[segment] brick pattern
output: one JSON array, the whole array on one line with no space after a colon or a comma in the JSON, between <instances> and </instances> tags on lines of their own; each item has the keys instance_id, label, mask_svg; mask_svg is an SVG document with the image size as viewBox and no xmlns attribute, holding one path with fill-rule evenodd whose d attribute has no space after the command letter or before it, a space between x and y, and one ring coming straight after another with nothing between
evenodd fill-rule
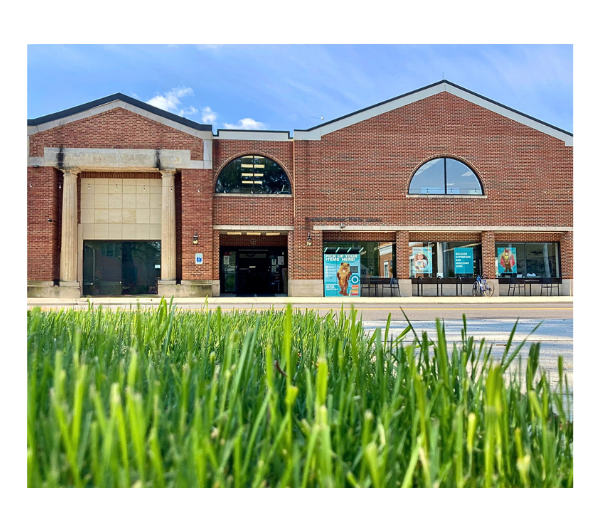
<instances>
[{"instance_id":1,"label":"brick pattern","mask_svg":"<svg viewBox=\"0 0 600 532\"><path fill-rule=\"evenodd\" d=\"M254 247L266 247L270 246L275 247L287 247L287 235L270 236L262 235L232 235L222 234L220 237L220 245L223 247L228 246L237 247L235 246Z\"/></svg>"},{"instance_id":2,"label":"brick pattern","mask_svg":"<svg viewBox=\"0 0 600 532\"><path fill-rule=\"evenodd\" d=\"M573 226L573 148L565 146L563 142L448 93L441 93L328 134L319 141L295 141L295 166L296 228L304 229L330 221L369 225L499 225L504 224L530 226L550 225ZM468 163L479 175L487 197L435 197L426 198L406 197L411 177L421 164L434 157L453 157ZM292 278L314 278L322 268L316 262L312 271L298 263L302 270L291 267Z\"/></svg>"},{"instance_id":3,"label":"brick pattern","mask_svg":"<svg viewBox=\"0 0 600 532\"><path fill-rule=\"evenodd\" d=\"M30 157L40 157L44 155L44 147L116 149L161 149L190 150L192 160L203 160L203 140L121 108L115 108L100 114L75 121L68 124L47 130L30 136Z\"/></svg>"},{"instance_id":4,"label":"brick pattern","mask_svg":"<svg viewBox=\"0 0 600 532\"><path fill-rule=\"evenodd\" d=\"M181 207L176 209L181 219L178 239L181 243L181 252L177 252L181 259L181 279L190 280L213 280L213 261L218 261L218 255L214 256L212 225L213 221L212 170L200 170L182 169L180 181L181 190ZM203 253L203 265L195 265L195 253ZM193 237L196 230L199 237L199 245L193 245Z\"/></svg>"},{"instance_id":5,"label":"brick pattern","mask_svg":"<svg viewBox=\"0 0 600 532\"><path fill-rule=\"evenodd\" d=\"M293 209L293 198L281 196L271 198L267 197L237 197L233 194L227 197L217 196L213 197L214 225L259 225L282 226L292 226L294 222Z\"/></svg>"},{"instance_id":6,"label":"brick pattern","mask_svg":"<svg viewBox=\"0 0 600 532\"><path fill-rule=\"evenodd\" d=\"M569 279L573 279L574 272L573 269L573 247L574 243L573 236L573 232L567 232L562 234L560 242L561 271L561 277Z\"/></svg>"},{"instance_id":7,"label":"brick pattern","mask_svg":"<svg viewBox=\"0 0 600 532\"><path fill-rule=\"evenodd\" d=\"M505 233L495 232L495 238L496 242L510 242L508 243L517 242L560 242L562 233Z\"/></svg>"},{"instance_id":8,"label":"brick pattern","mask_svg":"<svg viewBox=\"0 0 600 532\"><path fill-rule=\"evenodd\" d=\"M62 214L62 174L53 168L42 167L40 168L28 168L27 177L27 248L28 252L27 275L27 280L48 281L59 280L60 258L61 218Z\"/></svg>"},{"instance_id":9,"label":"brick pattern","mask_svg":"<svg viewBox=\"0 0 600 532\"><path fill-rule=\"evenodd\" d=\"M408 231L398 231L396 234L396 269L395 267L396 276L400 279L408 279L410 276L410 264L408 259L410 250L409 245L410 239Z\"/></svg>"},{"instance_id":10,"label":"brick pattern","mask_svg":"<svg viewBox=\"0 0 600 532\"><path fill-rule=\"evenodd\" d=\"M483 276L491 279L496 277L495 256L496 258L495 245L495 235L493 231L481 232L482 250L482 264Z\"/></svg>"},{"instance_id":11,"label":"brick pattern","mask_svg":"<svg viewBox=\"0 0 600 532\"><path fill-rule=\"evenodd\" d=\"M345 232L342 231L338 232L323 232L323 242L334 241L345 241L356 242L361 241L374 242L372 241L381 242L394 242L396 238L396 232Z\"/></svg>"}]
</instances>

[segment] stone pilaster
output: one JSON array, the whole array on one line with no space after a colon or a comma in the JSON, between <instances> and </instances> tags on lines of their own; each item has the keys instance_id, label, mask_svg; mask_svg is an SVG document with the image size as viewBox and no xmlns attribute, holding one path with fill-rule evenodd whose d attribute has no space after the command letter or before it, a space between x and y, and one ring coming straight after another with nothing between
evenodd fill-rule
<instances>
[{"instance_id":1,"label":"stone pilaster","mask_svg":"<svg viewBox=\"0 0 600 532\"><path fill-rule=\"evenodd\" d=\"M79 295L79 285L77 277L77 214L78 210L77 201L77 181L79 169L75 168L71 168L63 170L64 175L62 199L61 249L60 260L60 287L77 289L77 298Z\"/></svg>"},{"instance_id":2,"label":"stone pilaster","mask_svg":"<svg viewBox=\"0 0 600 532\"><path fill-rule=\"evenodd\" d=\"M175 170L162 170L162 207L161 230L161 281L176 283L176 229L175 182Z\"/></svg>"}]
</instances>

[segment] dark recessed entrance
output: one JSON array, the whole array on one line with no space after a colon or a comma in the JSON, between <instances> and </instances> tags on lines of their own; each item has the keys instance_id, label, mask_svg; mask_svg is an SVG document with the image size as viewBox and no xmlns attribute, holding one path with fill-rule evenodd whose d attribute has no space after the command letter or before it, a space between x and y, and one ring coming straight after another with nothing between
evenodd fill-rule
<instances>
[{"instance_id":1,"label":"dark recessed entrance","mask_svg":"<svg viewBox=\"0 0 600 532\"><path fill-rule=\"evenodd\" d=\"M287 249L283 247L263 247L259 248L237 247L222 247L220 253L221 294L267 296L287 293Z\"/></svg>"},{"instance_id":2,"label":"dark recessed entrance","mask_svg":"<svg viewBox=\"0 0 600 532\"><path fill-rule=\"evenodd\" d=\"M83 256L83 295L100 296L158 294L158 281L160 277L160 264L161 254L160 241L84 241Z\"/></svg>"}]
</instances>

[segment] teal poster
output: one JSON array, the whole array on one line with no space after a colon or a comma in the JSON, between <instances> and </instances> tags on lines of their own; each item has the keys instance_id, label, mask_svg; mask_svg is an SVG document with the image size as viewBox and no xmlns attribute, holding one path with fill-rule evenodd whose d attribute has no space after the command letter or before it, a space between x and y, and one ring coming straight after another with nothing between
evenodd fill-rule
<instances>
[{"instance_id":1,"label":"teal poster","mask_svg":"<svg viewBox=\"0 0 600 532\"><path fill-rule=\"evenodd\" d=\"M455 275L474 274L473 261L473 248L469 247L470 248L454 248L454 257Z\"/></svg>"},{"instance_id":2,"label":"teal poster","mask_svg":"<svg viewBox=\"0 0 600 532\"><path fill-rule=\"evenodd\" d=\"M432 274L432 247L428 246L429 247L412 247L410 260L411 268L411 273L413 276L417 274Z\"/></svg>"},{"instance_id":3,"label":"teal poster","mask_svg":"<svg viewBox=\"0 0 600 532\"><path fill-rule=\"evenodd\" d=\"M324 274L325 296L340 296L360 297L360 254L324 254Z\"/></svg>"},{"instance_id":4,"label":"teal poster","mask_svg":"<svg viewBox=\"0 0 600 532\"><path fill-rule=\"evenodd\" d=\"M512 247L508 247L504 248L498 248L498 272L500 275L508 273L516 273L516 248Z\"/></svg>"}]
</instances>

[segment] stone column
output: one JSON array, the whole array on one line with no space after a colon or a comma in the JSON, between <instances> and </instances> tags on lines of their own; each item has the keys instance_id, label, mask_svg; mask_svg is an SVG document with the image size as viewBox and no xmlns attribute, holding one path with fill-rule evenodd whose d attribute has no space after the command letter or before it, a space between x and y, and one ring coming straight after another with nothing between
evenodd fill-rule
<instances>
[{"instance_id":1,"label":"stone column","mask_svg":"<svg viewBox=\"0 0 600 532\"><path fill-rule=\"evenodd\" d=\"M60 286L73 289L73 293L68 296L79 297L79 285L77 277L77 215L78 211L77 198L77 179L79 170L77 167L63 170L64 176L63 187L61 237L60 270Z\"/></svg>"},{"instance_id":2,"label":"stone column","mask_svg":"<svg viewBox=\"0 0 600 532\"><path fill-rule=\"evenodd\" d=\"M175 284L176 280L176 223L175 192L175 170L162 170L162 202L161 235L161 281L166 281L170 284Z\"/></svg>"}]
</instances>

